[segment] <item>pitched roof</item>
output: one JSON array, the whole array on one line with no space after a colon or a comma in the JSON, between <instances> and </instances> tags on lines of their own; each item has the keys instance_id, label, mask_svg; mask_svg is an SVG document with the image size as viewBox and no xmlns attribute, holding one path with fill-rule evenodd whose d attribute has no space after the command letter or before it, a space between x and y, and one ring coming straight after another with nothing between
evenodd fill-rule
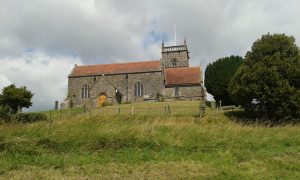
<instances>
[{"instance_id":1,"label":"pitched roof","mask_svg":"<svg viewBox=\"0 0 300 180\"><path fill-rule=\"evenodd\" d=\"M201 70L200 67L180 67L178 68L169 68L165 70L166 80L166 86L181 85L190 85L201 84L202 80Z\"/></svg>"},{"instance_id":2,"label":"pitched roof","mask_svg":"<svg viewBox=\"0 0 300 180\"><path fill-rule=\"evenodd\" d=\"M93 65L79 66L75 66L73 70L68 77L93 76L92 75L113 74L131 73L144 72L161 71L160 61L155 60L153 61L145 61L137 62L123 63L107 64Z\"/></svg>"}]
</instances>

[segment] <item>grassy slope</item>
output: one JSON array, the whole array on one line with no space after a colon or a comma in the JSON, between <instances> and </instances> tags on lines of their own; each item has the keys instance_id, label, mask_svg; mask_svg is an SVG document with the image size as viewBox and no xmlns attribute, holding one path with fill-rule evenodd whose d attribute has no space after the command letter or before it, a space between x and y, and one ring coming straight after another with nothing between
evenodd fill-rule
<instances>
[{"instance_id":1,"label":"grassy slope","mask_svg":"<svg viewBox=\"0 0 300 180\"><path fill-rule=\"evenodd\" d=\"M133 116L126 115L116 116L96 116L90 117L78 116L71 119L55 120L49 128L49 123L43 122L31 124L0 125L0 178L6 179L11 178L21 179L36 178L52 178L56 179L67 178L108 178L153 178L157 179L188 178L234 178L238 179L245 178L277 178L300 179L300 131L299 126L284 126L269 128L258 126L245 126L231 122L227 117L222 114L217 117L214 112L208 111L207 116L201 120L196 117L162 117L137 115Z\"/></svg>"}]
</instances>

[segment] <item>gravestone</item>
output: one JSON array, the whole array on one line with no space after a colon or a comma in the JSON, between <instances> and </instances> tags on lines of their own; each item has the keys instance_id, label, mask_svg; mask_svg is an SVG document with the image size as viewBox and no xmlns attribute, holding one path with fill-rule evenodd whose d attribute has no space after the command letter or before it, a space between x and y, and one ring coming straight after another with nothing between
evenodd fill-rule
<instances>
[{"instance_id":1,"label":"gravestone","mask_svg":"<svg viewBox=\"0 0 300 180\"><path fill-rule=\"evenodd\" d=\"M55 110L59 109L58 108L58 101L55 101Z\"/></svg>"}]
</instances>

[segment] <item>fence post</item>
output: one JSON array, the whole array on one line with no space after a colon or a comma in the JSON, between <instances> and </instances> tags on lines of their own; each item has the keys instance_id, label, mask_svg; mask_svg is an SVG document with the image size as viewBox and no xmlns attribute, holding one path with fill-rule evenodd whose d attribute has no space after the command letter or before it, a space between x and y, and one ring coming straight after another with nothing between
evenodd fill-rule
<instances>
[{"instance_id":1,"label":"fence post","mask_svg":"<svg viewBox=\"0 0 300 180\"><path fill-rule=\"evenodd\" d=\"M69 107L68 112L69 117L71 117L71 109Z\"/></svg>"},{"instance_id":2,"label":"fence post","mask_svg":"<svg viewBox=\"0 0 300 180\"><path fill-rule=\"evenodd\" d=\"M134 114L134 109L132 105L131 111L132 117Z\"/></svg>"},{"instance_id":3,"label":"fence post","mask_svg":"<svg viewBox=\"0 0 300 180\"><path fill-rule=\"evenodd\" d=\"M199 116L201 120L202 117L202 111L201 104L200 102L199 111Z\"/></svg>"},{"instance_id":4,"label":"fence post","mask_svg":"<svg viewBox=\"0 0 300 180\"><path fill-rule=\"evenodd\" d=\"M49 129L50 129L52 125L51 114L51 109L49 112Z\"/></svg>"}]
</instances>

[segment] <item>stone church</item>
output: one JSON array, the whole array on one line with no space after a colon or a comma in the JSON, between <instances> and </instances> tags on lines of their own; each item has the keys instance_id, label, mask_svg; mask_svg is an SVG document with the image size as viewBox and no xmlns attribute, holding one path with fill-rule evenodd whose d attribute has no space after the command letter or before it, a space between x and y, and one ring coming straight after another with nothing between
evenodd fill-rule
<instances>
[{"instance_id":1,"label":"stone church","mask_svg":"<svg viewBox=\"0 0 300 180\"><path fill-rule=\"evenodd\" d=\"M81 66L75 65L68 77L68 96L62 106L63 107L75 107L82 106L95 107L100 106L105 102L113 104L128 102L155 101L161 100L170 101L170 100L199 99L205 98L205 92L202 79L202 70L200 66L196 67L189 67L189 53L186 41L184 41L183 45L170 46L166 46L162 42L161 55L161 59L157 60L134 62L107 64L87 65Z\"/></svg>"}]
</instances>

